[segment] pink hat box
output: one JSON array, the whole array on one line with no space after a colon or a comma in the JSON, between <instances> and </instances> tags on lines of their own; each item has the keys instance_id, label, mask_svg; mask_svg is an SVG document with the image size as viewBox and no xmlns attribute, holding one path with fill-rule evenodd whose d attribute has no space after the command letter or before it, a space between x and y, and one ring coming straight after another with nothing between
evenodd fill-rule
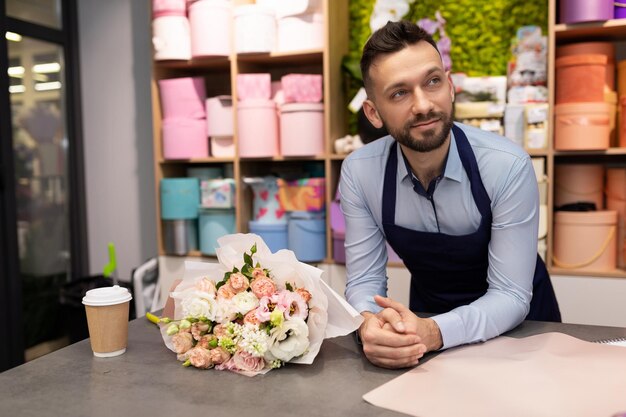
<instances>
[{"instance_id":1,"label":"pink hat box","mask_svg":"<svg viewBox=\"0 0 626 417\"><path fill-rule=\"evenodd\" d=\"M598 54L583 54L575 55L563 56L555 60L556 83L555 104L586 102L601 102L604 98L604 91L608 59L606 55Z\"/></svg>"},{"instance_id":2,"label":"pink hat box","mask_svg":"<svg viewBox=\"0 0 626 417\"><path fill-rule=\"evenodd\" d=\"M324 45L324 23L323 14L318 13L283 17L278 20L277 48L279 52L285 52L303 50L309 50L322 49Z\"/></svg>"},{"instance_id":3,"label":"pink hat box","mask_svg":"<svg viewBox=\"0 0 626 417\"><path fill-rule=\"evenodd\" d=\"M333 247L333 259L338 263L345 264L346 260L345 249L345 231L335 230L332 231Z\"/></svg>"},{"instance_id":4,"label":"pink hat box","mask_svg":"<svg viewBox=\"0 0 626 417\"><path fill-rule=\"evenodd\" d=\"M274 11L270 8L255 4L249 4L236 6L234 10L234 17L235 49L237 53L266 53L275 50L276 34L276 20Z\"/></svg>"},{"instance_id":5,"label":"pink hat box","mask_svg":"<svg viewBox=\"0 0 626 417\"><path fill-rule=\"evenodd\" d=\"M281 152L283 156L312 156L324 154L324 103L288 103L282 105L280 109L280 140Z\"/></svg>"},{"instance_id":6,"label":"pink hat box","mask_svg":"<svg viewBox=\"0 0 626 417\"><path fill-rule=\"evenodd\" d=\"M216 157L235 157L235 148L233 138L232 136L228 137L221 137L215 136L210 138L210 146L211 156Z\"/></svg>"},{"instance_id":7,"label":"pink hat box","mask_svg":"<svg viewBox=\"0 0 626 417\"><path fill-rule=\"evenodd\" d=\"M248 100L237 103L238 144L240 157L271 157L279 155L278 123L275 103L271 100Z\"/></svg>"},{"instance_id":8,"label":"pink hat box","mask_svg":"<svg viewBox=\"0 0 626 417\"><path fill-rule=\"evenodd\" d=\"M206 95L204 81L203 77L185 77L181 78L163 79L158 81L160 92L163 119L175 119L179 118L204 119L206 115L205 105Z\"/></svg>"},{"instance_id":9,"label":"pink hat box","mask_svg":"<svg viewBox=\"0 0 626 417\"><path fill-rule=\"evenodd\" d=\"M232 97L228 95L223 95L206 99L206 111L208 134L211 137L232 137L234 133L233 109L232 104Z\"/></svg>"},{"instance_id":10,"label":"pink hat box","mask_svg":"<svg viewBox=\"0 0 626 417\"><path fill-rule=\"evenodd\" d=\"M322 86L322 75L316 74L289 74L282 77L281 80L285 102L312 103L317 103L321 101L323 97Z\"/></svg>"},{"instance_id":11,"label":"pink hat box","mask_svg":"<svg viewBox=\"0 0 626 417\"><path fill-rule=\"evenodd\" d=\"M232 48L231 42L232 20L232 5L230 1L224 0L200 0L190 5L189 10L190 31L191 39L191 53L193 57L216 56L230 56Z\"/></svg>"},{"instance_id":12,"label":"pink hat box","mask_svg":"<svg viewBox=\"0 0 626 417\"><path fill-rule=\"evenodd\" d=\"M268 73L249 73L247 74L241 74L237 75L237 97L239 101L243 101L253 99L269 100L271 97L271 75Z\"/></svg>"},{"instance_id":13,"label":"pink hat box","mask_svg":"<svg viewBox=\"0 0 626 417\"><path fill-rule=\"evenodd\" d=\"M617 211L609 211L569 212L558 210L555 214L554 235L554 249L553 260L555 265L562 268L583 271L606 272L615 270L617 265Z\"/></svg>"},{"instance_id":14,"label":"pink hat box","mask_svg":"<svg viewBox=\"0 0 626 417\"><path fill-rule=\"evenodd\" d=\"M152 14L153 18L164 16L186 16L186 0L152 0Z\"/></svg>"},{"instance_id":15,"label":"pink hat box","mask_svg":"<svg viewBox=\"0 0 626 417\"><path fill-rule=\"evenodd\" d=\"M555 107L555 129L554 148L557 150L603 150L608 148L610 143L610 127L611 105L605 102L586 102L584 103L577 103L557 104Z\"/></svg>"},{"instance_id":16,"label":"pink hat box","mask_svg":"<svg viewBox=\"0 0 626 417\"><path fill-rule=\"evenodd\" d=\"M622 200L626 200L626 166L621 168L608 168L606 172L607 176L606 185L607 196L618 199Z\"/></svg>"},{"instance_id":17,"label":"pink hat box","mask_svg":"<svg viewBox=\"0 0 626 417\"><path fill-rule=\"evenodd\" d=\"M163 155L164 159L181 159L204 158L208 157L208 139L206 131L206 121L202 119L168 119L162 121L163 145Z\"/></svg>"},{"instance_id":18,"label":"pink hat box","mask_svg":"<svg viewBox=\"0 0 626 417\"><path fill-rule=\"evenodd\" d=\"M189 60L191 56L190 31L189 22L186 16L167 15L153 18L152 25L153 36L152 40L154 51L154 60Z\"/></svg>"},{"instance_id":19,"label":"pink hat box","mask_svg":"<svg viewBox=\"0 0 626 417\"><path fill-rule=\"evenodd\" d=\"M559 207L568 204L580 202L590 202L595 203L597 211L604 208L603 200L604 188L604 169L602 165L592 164L557 164L555 167L555 175L554 206Z\"/></svg>"}]
</instances>

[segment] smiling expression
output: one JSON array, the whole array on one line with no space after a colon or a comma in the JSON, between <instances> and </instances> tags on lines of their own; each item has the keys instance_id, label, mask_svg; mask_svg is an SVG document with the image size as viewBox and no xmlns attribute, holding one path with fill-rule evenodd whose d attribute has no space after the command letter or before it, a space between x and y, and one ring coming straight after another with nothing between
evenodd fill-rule
<instances>
[{"instance_id":1,"label":"smiling expression","mask_svg":"<svg viewBox=\"0 0 626 417\"><path fill-rule=\"evenodd\" d=\"M365 114L373 125L378 128L384 126L399 143L415 151L428 152L440 147L448 140L453 120L453 87L448 73L444 70L440 55L428 42L420 41L399 51L378 57L369 69L370 83L368 90L368 99L364 104Z\"/></svg>"}]
</instances>

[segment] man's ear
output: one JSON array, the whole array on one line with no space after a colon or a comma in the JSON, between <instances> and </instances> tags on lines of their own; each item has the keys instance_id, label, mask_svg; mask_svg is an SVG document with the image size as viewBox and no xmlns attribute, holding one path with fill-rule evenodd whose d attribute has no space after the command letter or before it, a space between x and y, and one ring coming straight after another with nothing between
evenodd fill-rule
<instances>
[{"instance_id":1,"label":"man's ear","mask_svg":"<svg viewBox=\"0 0 626 417\"><path fill-rule=\"evenodd\" d=\"M363 102L363 107L364 113L367 118L370 122L375 128L379 129L383 127L383 122L374 104L371 100L368 99Z\"/></svg>"}]
</instances>

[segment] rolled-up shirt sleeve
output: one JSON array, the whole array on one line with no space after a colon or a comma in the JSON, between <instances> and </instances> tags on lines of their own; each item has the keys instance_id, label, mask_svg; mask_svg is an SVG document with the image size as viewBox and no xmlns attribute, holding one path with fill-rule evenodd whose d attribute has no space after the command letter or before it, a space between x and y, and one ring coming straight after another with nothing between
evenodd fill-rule
<instances>
[{"instance_id":1,"label":"rolled-up shirt sleeve","mask_svg":"<svg viewBox=\"0 0 626 417\"><path fill-rule=\"evenodd\" d=\"M345 240L347 280L345 294L347 301L359 312L368 311L376 313L382 309L374 302L373 297L377 294L387 296L387 280L386 275L387 253L384 235L375 220L366 201L366 192L362 186L359 175L367 175L367 173L353 172L362 166L355 168L349 159L343 162L339 186L341 207L346 223L346 231Z\"/></svg>"}]
</instances>

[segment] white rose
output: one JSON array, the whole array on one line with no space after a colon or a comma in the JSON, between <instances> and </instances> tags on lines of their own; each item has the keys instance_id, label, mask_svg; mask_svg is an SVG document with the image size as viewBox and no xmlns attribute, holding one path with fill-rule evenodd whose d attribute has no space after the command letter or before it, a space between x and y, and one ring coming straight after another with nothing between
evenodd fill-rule
<instances>
[{"instance_id":1,"label":"white rose","mask_svg":"<svg viewBox=\"0 0 626 417\"><path fill-rule=\"evenodd\" d=\"M301 318L293 318L284 322L282 326L273 328L270 333L269 348L264 357L268 362L276 359L286 362L305 353L309 345L308 337L309 333L307 324Z\"/></svg>"},{"instance_id":2,"label":"white rose","mask_svg":"<svg viewBox=\"0 0 626 417\"><path fill-rule=\"evenodd\" d=\"M237 294L230 300L233 305L233 310L237 313L244 315L251 310L257 308L259 304L259 299L251 292L245 291Z\"/></svg>"},{"instance_id":3,"label":"white rose","mask_svg":"<svg viewBox=\"0 0 626 417\"><path fill-rule=\"evenodd\" d=\"M231 300L223 298L219 298L218 302L216 302L215 317L213 321L223 324L234 320L237 314L234 303Z\"/></svg>"},{"instance_id":4,"label":"white rose","mask_svg":"<svg viewBox=\"0 0 626 417\"><path fill-rule=\"evenodd\" d=\"M204 317L210 318L209 317L211 309L208 299L196 297L189 297L191 298L186 298L181 301L181 305L184 317L191 317L195 318Z\"/></svg>"}]
</instances>

